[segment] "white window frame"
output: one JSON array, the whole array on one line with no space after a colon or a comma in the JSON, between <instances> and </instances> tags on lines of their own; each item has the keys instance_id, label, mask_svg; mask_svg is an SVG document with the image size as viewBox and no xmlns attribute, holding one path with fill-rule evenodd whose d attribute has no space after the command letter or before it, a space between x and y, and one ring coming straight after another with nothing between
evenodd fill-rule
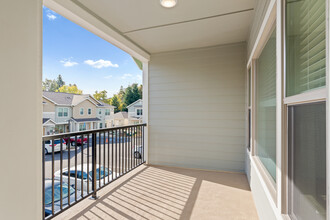
<instances>
[{"instance_id":1,"label":"white window frame","mask_svg":"<svg viewBox=\"0 0 330 220\"><path fill-rule=\"evenodd\" d=\"M64 112L63 108L58 108L57 116L59 117L63 117L64 113ZM60 114L61 112L61 116Z\"/></svg>"},{"instance_id":2,"label":"white window frame","mask_svg":"<svg viewBox=\"0 0 330 220\"><path fill-rule=\"evenodd\" d=\"M79 114L82 115L84 115L84 108L82 106L79 110Z\"/></svg>"},{"instance_id":3,"label":"white window frame","mask_svg":"<svg viewBox=\"0 0 330 220\"><path fill-rule=\"evenodd\" d=\"M109 109L105 109L105 115L107 116L111 114L111 110Z\"/></svg>"},{"instance_id":4,"label":"white window frame","mask_svg":"<svg viewBox=\"0 0 330 220\"><path fill-rule=\"evenodd\" d=\"M291 106L296 106L300 104L305 104L319 102L325 102L327 110L326 111L326 119L327 117L326 125L327 129L326 152L326 174L327 204L326 208L327 214L326 219L330 220L330 204L329 200L330 196L330 161L330 143L329 139L330 125L329 108L330 110L329 97L329 47L330 43L329 38L329 29L330 31L329 22L329 1L325 0L326 2L326 83L325 87L322 87L291 96L286 96L286 71L285 60L283 60L280 66L282 69L281 81L282 85L282 96L283 116L282 120L285 122L281 126L281 130L285 134L283 138L283 156L282 160L285 161L285 165L281 169L282 173L281 177L282 181L281 188L284 193L281 194L285 197L281 201L280 211L281 210L283 214L284 212L286 217L290 218L289 215L288 203L289 203L288 187L289 183L287 170L289 169L288 146L288 116L288 108ZM286 0L281 1L282 6L278 7L278 11L282 16L283 21L278 24L281 29L281 35L280 35L282 42L281 41L282 53L282 59L285 59L286 54L286 16L285 12L286 8Z\"/></svg>"},{"instance_id":5,"label":"white window frame","mask_svg":"<svg viewBox=\"0 0 330 220\"><path fill-rule=\"evenodd\" d=\"M101 115L102 113L102 109L99 109L99 110L98 114Z\"/></svg>"},{"instance_id":6,"label":"white window frame","mask_svg":"<svg viewBox=\"0 0 330 220\"><path fill-rule=\"evenodd\" d=\"M136 111L136 115L138 116L142 116L143 114L143 109L141 108L137 108ZM142 114L138 114L138 110L142 110L141 111Z\"/></svg>"},{"instance_id":7,"label":"white window frame","mask_svg":"<svg viewBox=\"0 0 330 220\"><path fill-rule=\"evenodd\" d=\"M90 108L88 108L88 112L87 113L88 115L92 115L92 109Z\"/></svg>"},{"instance_id":8,"label":"white window frame","mask_svg":"<svg viewBox=\"0 0 330 220\"><path fill-rule=\"evenodd\" d=\"M68 117L69 115L69 109L67 108L63 108L63 117ZM66 116L65 114L66 112Z\"/></svg>"}]
</instances>

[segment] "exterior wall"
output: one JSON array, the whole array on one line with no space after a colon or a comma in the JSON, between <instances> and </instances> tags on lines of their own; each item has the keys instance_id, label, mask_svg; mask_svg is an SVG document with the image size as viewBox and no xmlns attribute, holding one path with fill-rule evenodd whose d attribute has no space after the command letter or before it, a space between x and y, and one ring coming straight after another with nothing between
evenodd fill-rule
<instances>
[{"instance_id":1,"label":"exterior wall","mask_svg":"<svg viewBox=\"0 0 330 220\"><path fill-rule=\"evenodd\" d=\"M248 52L248 58L251 53L254 45L256 41L257 37L265 15L271 0L257 0L256 2L255 13L252 24L249 38L247 46Z\"/></svg>"},{"instance_id":2,"label":"exterior wall","mask_svg":"<svg viewBox=\"0 0 330 220\"><path fill-rule=\"evenodd\" d=\"M142 109L142 108L143 103L141 99L139 102L138 102L134 105L128 108L128 116L131 117L137 117L136 110L137 109ZM137 107L137 106L141 106L142 107Z\"/></svg>"},{"instance_id":3,"label":"exterior wall","mask_svg":"<svg viewBox=\"0 0 330 220\"><path fill-rule=\"evenodd\" d=\"M55 118L55 111L53 112L43 112L43 118L49 118L53 120L55 122L56 121Z\"/></svg>"},{"instance_id":4,"label":"exterior wall","mask_svg":"<svg viewBox=\"0 0 330 220\"><path fill-rule=\"evenodd\" d=\"M0 108L1 153L0 158L0 166L8 169L2 169L1 173L0 204L0 219L41 219L42 211L42 146L41 142L42 134L42 28L42 1L28 0L19 0L15 1L2 1L0 9L0 24L1 30L0 53L0 62L1 66L0 83L1 101L9 106L17 106L19 96L19 105L24 106L23 113L21 108ZM25 125L24 132L20 132L18 125ZM24 140L24 144L17 144L18 135L21 140Z\"/></svg>"},{"instance_id":5,"label":"exterior wall","mask_svg":"<svg viewBox=\"0 0 330 220\"><path fill-rule=\"evenodd\" d=\"M55 122L58 123L67 123L68 121L72 116L72 109L71 107L57 106L56 105L55 112ZM60 108L68 108L68 116L66 117L58 117L58 109Z\"/></svg>"},{"instance_id":6,"label":"exterior wall","mask_svg":"<svg viewBox=\"0 0 330 220\"><path fill-rule=\"evenodd\" d=\"M55 112L55 104L51 102L44 98L43 97L43 102L45 102L45 104L43 104L43 112Z\"/></svg>"},{"instance_id":7,"label":"exterior wall","mask_svg":"<svg viewBox=\"0 0 330 220\"><path fill-rule=\"evenodd\" d=\"M73 107L73 118L93 118L97 117L98 113L97 115L96 109L97 109L95 105L91 102L88 100L86 100L81 103ZM80 115L80 108L84 108L84 114L82 115ZM92 110L92 114L90 115L88 115L88 108L91 108Z\"/></svg>"},{"instance_id":8,"label":"exterior wall","mask_svg":"<svg viewBox=\"0 0 330 220\"><path fill-rule=\"evenodd\" d=\"M239 44L156 54L152 55L149 65L149 143L149 163L163 165L193 168L243 172L245 168L245 88L246 58L246 44Z\"/></svg>"}]
</instances>

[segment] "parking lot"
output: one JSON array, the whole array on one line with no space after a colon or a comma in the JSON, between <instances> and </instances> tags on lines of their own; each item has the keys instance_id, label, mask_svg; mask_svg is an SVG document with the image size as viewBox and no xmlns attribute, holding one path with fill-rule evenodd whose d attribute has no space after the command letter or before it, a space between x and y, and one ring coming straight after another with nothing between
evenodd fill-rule
<instances>
[{"instance_id":1,"label":"parking lot","mask_svg":"<svg viewBox=\"0 0 330 220\"><path fill-rule=\"evenodd\" d=\"M125 170L130 166L140 163L142 159L138 159L134 158L134 145L141 145L141 138L137 138L137 144L135 143L136 141L131 142L131 140L120 141L120 142L112 144L112 140L110 138L110 142L106 137L106 141L101 137L101 144L97 143L96 148L97 164L101 164L101 166L108 167L112 170L117 173L121 173ZM69 162L71 167L75 166L76 162L78 166L83 162L84 164L88 162L92 164L92 144L90 140L89 148L87 142L82 146L72 146L68 149L62 151L62 169L67 168ZM52 153L45 155L45 179L50 179L52 176ZM54 172L60 170L61 166L61 153L57 151L54 155Z\"/></svg>"}]
</instances>

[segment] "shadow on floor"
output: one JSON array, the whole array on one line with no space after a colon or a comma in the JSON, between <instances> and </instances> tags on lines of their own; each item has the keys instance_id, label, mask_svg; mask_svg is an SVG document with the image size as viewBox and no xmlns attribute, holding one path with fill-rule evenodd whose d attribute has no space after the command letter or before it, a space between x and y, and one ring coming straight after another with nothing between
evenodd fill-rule
<instances>
[{"instance_id":1,"label":"shadow on floor","mask_svg":"<svg viewBox=\"0 0 330 220\"><path fill-rule=\"evenodd\" d=\"M82 208L79 212L69 217L71 219L163 219L175 220L190 219L258 219L252 197L245 174L193 170L187 169L152 166L143 166L137 172L101 197L90 205Z\"/></svg>"}]
</instances>

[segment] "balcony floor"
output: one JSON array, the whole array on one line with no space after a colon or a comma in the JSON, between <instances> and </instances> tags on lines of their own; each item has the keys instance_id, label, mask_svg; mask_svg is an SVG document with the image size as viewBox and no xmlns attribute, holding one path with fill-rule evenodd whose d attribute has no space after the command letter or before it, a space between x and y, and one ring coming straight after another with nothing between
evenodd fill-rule
<instances>
[{"instance_id":1,"label":"balcony floor","mask_svg":"<svg viewBox=\"0 0 330 220\"><path fill-rule=\"evenodd\" d=\"M195 170L142 165L98 192L99 199L95 200L87 199L74 206L65 212L56 217L55 219L154 219L172 220L181 219L227 219L232 219L249 220L258 219L257 213L247 179L244 174Z\"/></svg>"}]
</instances>

